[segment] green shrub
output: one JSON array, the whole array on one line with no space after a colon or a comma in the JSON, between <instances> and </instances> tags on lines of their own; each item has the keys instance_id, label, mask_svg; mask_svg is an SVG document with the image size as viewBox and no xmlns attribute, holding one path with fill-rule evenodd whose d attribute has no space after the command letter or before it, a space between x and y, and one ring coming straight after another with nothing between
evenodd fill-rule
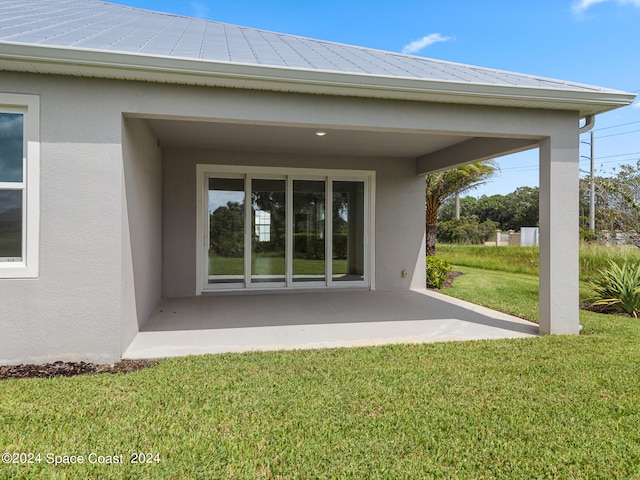
<instances>
[{"instance_id":1,"label":"green shrub","mask_svg":"<svg viewBox=\"0 0 640 480\"><path fill-rule=\"evenodd\" d=\"M307 233L303 232L301 233L294 233L293 238L293 246L295 258L304 258L310 260L322 260L325 256L325 239L320 237L314 233Z\"/></svg>"},{"instance_id":2,"label":"green shrub","mask_svg":"<svg viewBox=\"0 0 640 480\"><path fill-rule=\"evenodd\" d=\"M589 229L583 228L581 227L579 230L580 240L584 242L594 242L597 240L598 236L595 232L590 231Z\"/></svg>"},{"instance_id":3,"label":"green shrub","mask_svg":"<svg viewBox=\"0 0 640 480\"><path fill-rule=\"evenodd\" d=\"M348 253L348 235L345 233L336 233L334 232L332 240L333 244L333 258L336 259L346 260Z\"/></svg>"},{"instance_id":4,"label":"green shrub","mask_svg":"<svg viewBox=\"0 0 640 480\"><path fill-rule=\"evenodd\" d=\"M482 244L487 241L495 238L495 231L498 225L498 222L486 221L480 224L475 217L456 219L444 222L439 222L437 226L437 239L439 242L464 244Z\"/></svg>"},{"instance_id":5,"label":"green shrub","mask_svg":"<svg viewBox=\"0 0 640 480\"><path fill-rule=\"evenodd\" d=\"M426 257L426 270L427 286L431 288L435 288L439 289L443 287L447 279L448 274L451 270L451 265L448 261L431 256Z\"/></svg>"},{"instance_id":6,"label":"green shrub","mask_svg":"<svg viewBox=\"0 0 640 480\"><path fill-rule=\"evenodd\" d=\"M627 313L637 318L640 313L640 263L633 264L625 262L621 266L610 260L608 268L604 269L594 283L594 290L599 298L593 305L608 308L612 308L618 311Z\"/></svg>"}]
</instances>

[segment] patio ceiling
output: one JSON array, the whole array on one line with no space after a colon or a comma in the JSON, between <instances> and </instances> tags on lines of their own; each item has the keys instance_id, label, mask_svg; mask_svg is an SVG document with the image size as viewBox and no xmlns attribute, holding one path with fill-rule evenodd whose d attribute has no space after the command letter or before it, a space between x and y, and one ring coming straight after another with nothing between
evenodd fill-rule
<instances>
[{"instance_id":1,"label":"patio ceiling","mask_svg":"<svg viewBox=\"0 0 640 480\"><path fill-rule=\"evenodd\" d=\"M362 130L289 125L274 125L230 123L166 119L147 119L148 123L163 147L198 149L213 149L231 151L317 155L329 155L375 157L417 158L463 142L473 137L457 135L435 134L420 132ZM316 136L317 131L327 132L325 136Z\"/></svg>"}]
</instances>

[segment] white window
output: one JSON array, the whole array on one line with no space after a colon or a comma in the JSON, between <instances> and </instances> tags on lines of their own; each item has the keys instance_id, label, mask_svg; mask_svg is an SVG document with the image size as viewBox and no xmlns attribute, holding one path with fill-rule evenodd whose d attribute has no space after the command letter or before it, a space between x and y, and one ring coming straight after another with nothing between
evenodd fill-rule
<instances>
[{"instance_id":1,"label":"white window","mask_svg":"<svg viewBox=\"0 0 640 480\"><path fill-rule=\"evenodd\" d=\"M271 216L270 212L259 210L255 210L255 234L258 242L269 242L271 239Z\"/></svg>"},{"instance_id":2,"label":"white window","mask_svg":"<svg viewBox=\"0 0 640 480\"><path fill-rule=\"evenodd\" d=\"M39 100L37 96L27 95L0 94L0 278L32 278L38 276L39 208Z\"/></svg>"}]
</instances>

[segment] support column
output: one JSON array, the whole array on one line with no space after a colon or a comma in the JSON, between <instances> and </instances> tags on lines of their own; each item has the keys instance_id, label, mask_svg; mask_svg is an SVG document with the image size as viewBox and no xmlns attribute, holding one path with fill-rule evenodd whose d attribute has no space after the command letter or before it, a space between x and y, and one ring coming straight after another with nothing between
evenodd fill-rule
<instances>
[{"instance_id":1,"label":"support column","mask_svg":"<svg viewBox=\"0 0 640 480\"><path fill-rule=\"evenodd\" d=\"M539 325L541 334L579 334L579 234L578 230L579 202L579 183L578 118L556 130L553 136L541 141L539 146L540 164L540 247L539 262L540 266L539 287Z\"/></svg>"}]
</instances>

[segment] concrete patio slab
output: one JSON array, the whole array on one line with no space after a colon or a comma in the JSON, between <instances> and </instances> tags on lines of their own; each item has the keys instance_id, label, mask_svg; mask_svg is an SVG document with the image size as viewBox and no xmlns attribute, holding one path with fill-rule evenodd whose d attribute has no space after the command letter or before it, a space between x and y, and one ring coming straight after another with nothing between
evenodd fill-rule
<instances>
[{"instance_id":1,"label":"concrete patio slab","mask_svg":"<svg viewBox=\"0 0 640 480\"><path fill-rule=\"evenodd\" d=\"M197 354L289 349L303 349L410 343L531 337L538 335L538 325L521 319L427 290L408 291L340 291L304 293L289 292L280 294L208 295L185 298L163 299L122 357L132 359L169 357Z\"/></svg>"}]
</instances>

